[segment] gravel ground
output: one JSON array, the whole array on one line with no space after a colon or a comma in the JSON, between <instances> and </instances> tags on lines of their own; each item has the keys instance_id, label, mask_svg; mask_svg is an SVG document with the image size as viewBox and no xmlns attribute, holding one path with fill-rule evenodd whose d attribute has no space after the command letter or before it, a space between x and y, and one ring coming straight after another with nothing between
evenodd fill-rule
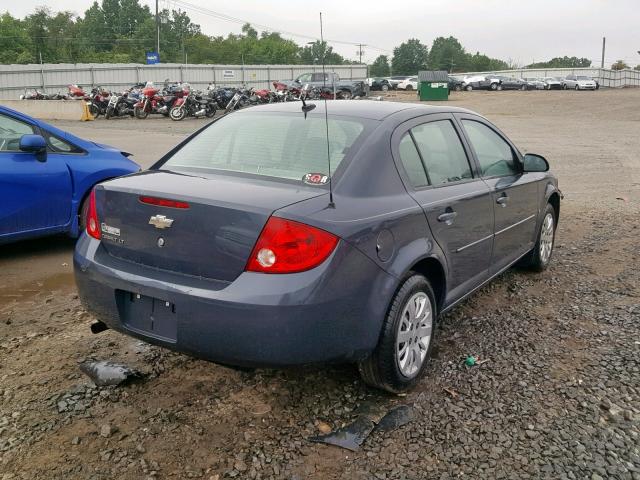
<instances>
[{"instance_id":1,"label":"gravel ground","mask_svg":"<svg viewBox=\"0 0 640 480\"><path fill-rule=\"evenodd\" d=\"M431 365L418 387L404 396L385 395L362 385L353 366L312 367L287 370L236 371L159 349L109 331L95 336L88 331L92 320L77 301L69 265L73 241L50 239L4 247L0 251L0 421L0 479L159 479L168 478L355 479L496 478L640 479L640 278L638 240L640 232L639 91L462 93L453 97L452 103L479 111L501 126L523 149L548 155L565 195L552 267L540 275L513 268L442 319ZM372 432L358 453L307 441L308 437L349 424L364 405L386 408L401 404L415 407L415 420L391 432ZM179 139L201 123L172 124L153 120L140 127L138 122L95 122L85 125L63 125L86 136L114 140L134 126L146 129L144 149L171 136ZM78 364L89 359L109 359L126 363L146 373L146 379L121 387L96 387L79 371ZM468 354L487 361L471 368L463 363ZM415 96L393 93L393 99L411 101Z\"/></svg>"}]
</instances>

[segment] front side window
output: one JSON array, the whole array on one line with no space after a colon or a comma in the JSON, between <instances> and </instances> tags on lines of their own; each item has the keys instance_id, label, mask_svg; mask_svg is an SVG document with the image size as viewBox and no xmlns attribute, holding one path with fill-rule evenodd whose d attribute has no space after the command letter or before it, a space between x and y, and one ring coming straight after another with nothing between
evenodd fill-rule
<instances>
[{"instance_id":1,"label":"front side window","mask_svg":"<svg viewBox=\"0 0 640 480\"><path fill-rule=\"evenodd\" d=\"M333 174L367 125L365 120L342 117L328 119L329 137L329 148L327 148L327 135L324 115L308 115L306 119L302 113L247 113L229 115L217 121L193 138L172 156L161 168L172 170L224 171L273 177L291 180L300 180L308 173L328 173L328 154Z\"/></svg>"},{"instance_id":2,"label":"front side window","mask_svg":"<svg viewBox=\"0 0 640 480\"><path fill-rule=\"evenodd\" d=\"M469 162L459 137L451 121L443 120L423 124L413 128L412 131L427 172L431 185L436 186L448 183L460 181L473 178Z\"/></svg>"},{"instance_id":3,"label":"front side window","mask_svg":"<svg viewBox=\"0 0 640 480\"><path fill-rule=\"evenodd\" d=\"M481 171L483 177L506 176L518 174L519 170L514 158L514 153L508 143L492 129L482 123L471 120L462 120L463 125L472 146L477 156Z\"/></svg>"},{"instance_id":4,"label":"front side window","mask_svg":"<svg viewBox=\"0 0 640 480\"><path fill-rule=\"evenodd\" d=\"M311 75L309 72L308 74L304 74L299 76L297 80L301 83L305 82L309 82L311 79Z\"/></svg>"},{"instance_id":5,"label":"front side window","mask_svg":"<svg viewBox=\"0 0 640 480\"><path fill-rule=\"evenodd\" d=\"M5 151L15 152L20 150L19 146L21 137L26 134L33 134L34 130L32 126L26 123L6 115L0 114L0 152Z\"/></svg>"}]
</instances>

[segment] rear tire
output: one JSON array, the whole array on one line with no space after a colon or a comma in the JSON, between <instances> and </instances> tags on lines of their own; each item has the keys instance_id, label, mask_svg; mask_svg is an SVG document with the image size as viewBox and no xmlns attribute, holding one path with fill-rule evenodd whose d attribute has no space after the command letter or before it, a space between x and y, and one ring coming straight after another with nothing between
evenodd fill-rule
<instances>
[{"instance_id":1,"label":"rear tire","mask_svg":"<svg viewBox=\"0 0 640 480\"><path fill-rule=\"evenodd\" d=\"M360 374L364 382L371 386L394 393L401 392L415 385L428 364L435 334L435 328L437 313L435 298L430 283L424 276L411 272L393 298L383 325L378 344L370 356L358 364Z\"/></svg>"},{"instance_id":2,"label":"rear tire","mask_svg":"<svg viewBox=\"0 0 640 480\"><path fill-rule=\"evenodd\" d=\"M546 270L550 263L555 242L556 221L557 217L554 207L550 204L547 204L539 230L535 246L531 252L527 256L523 258L522 266L534 271L540 272Z\"/></svg>"},{"instance_id":3,"label":"rear tire","mask_svg":"<svg viewBox=\"0 0 640 480\"><path fill-rule=\"evenodd\" d=\"M412 85L407 85L405 88L406 91L410 91L414 89L413 88Z\"/></svg>"},{"instance_id":4,"label":"rear tire","mask_svg":"<svg viewBox=\"0 0 640 480\"><path fill-rule=\"evenodd\" d=\"M498 84L496 83L491 83L490 85L490 89L494 91L498 90Z\"/></svg>"},{"instance_id":5,"label":"rear tire","mask_svg":"<svg viewBox=\"0 0 640 480\"><path fill-rule=\"evenodd\" d=\"M467 85L465 88L466 91L471 91L473 90L473 86L471 85Z\"/></svg>"},{"instance_id":6,"label":"rear tire","mask_svg":"<svg viewBox=\"0 0 640 480\"><path fill-rule=\"evenodd\" d=\"M88 212L90 200L90 196L91 195L87 194L83 201L79 210L78 217L79 215L78 222L78 234L80 235L86 228L86 220Z\"/></svg>"},{"instance_id":7,"label":"rear tire","mask_svg":"<svg viewBox=\"0 0 640 480\"><path fill-rule=\"evenodd\" d=\"M574 87L576 91L579 91L579 86L578 85L574 85L576 86Z\"/></svg>"}]
</instances>

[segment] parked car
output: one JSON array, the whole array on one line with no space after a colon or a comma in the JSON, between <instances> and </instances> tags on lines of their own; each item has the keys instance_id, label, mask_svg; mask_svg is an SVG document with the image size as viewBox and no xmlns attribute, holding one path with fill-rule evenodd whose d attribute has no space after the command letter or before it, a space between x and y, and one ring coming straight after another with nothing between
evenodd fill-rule
<instances>
[{"instance_id":1,"label":"parked car","mask_svg":"<svg viewBox=\"0 0 640 480\"><path fill-rule=\"evenodd\" d=\"M376 77L367 79L368 84L371 91L387 91L392 88L390 83L388 79L379 77Z\"/></svg>"},{"instance_id":2,"label":"parked car","mask_svg":"<svg viewBox=\"0 0 640 480\"><path fill-rule=\"evenodd\" d=\"M502 89L500 80L494 76L476 75L472 75L464 78L462 88L467 91L478 90L500 90Z\"/></svg>"},{"instance_id":3,"label":"parked car","mask_svg":"<svg viewBox=\"0 0 640 480\"><path fill-rule=\"evenodd\" d=\"M497 127L472 111L446 106L423 106L400 102L318 102L313 110L292 102L257 106L223 117L195 133L145 172L99 184L92 192L86 231L77 244L73 261L82 305L101 322L93 330L108 327L155 344L228 365L274 367L332 361L356 362L366 383L395 393L414 385L430 358L438 316L518 261L538 271L549 266L560 209L560 191L544 157L522 153ZM327 145L326 128L332 133Z\"/></svg>"},{"instance_id":4,"label":"parked car","mask_svg":"<svg viewBox=\"0 0 640 480\"><path fill-rule=\"evenodd\" d=\"M448 75L448 87L449 91L460 91L463 89L463 85L464 81L463 77L451 75Z\"/></svg>"},{"instance_id":5,"label":"parked car","mask_svg":"<svg viewBox=\"0 0 640 480\"><path fill-rule=\"evenodd\" d=\"M418 80L417 76L413 76L408 78L397 85L397 89L402 90L417 90L418 86Z\"/></svg>"},{"instance_id":6,"label":"parked car","mask_svg":"<svg viewBox=\"0 0 640 480\"><path fill-rule=\"evenodd\" d=\"M558 90L563 88L563 85L561 80L560 79L559 81L557 77L546 77L542 79L545 83L545 89L548 90Z\"/></svg>"},{"instance_id":7,"label":"parked car","mask_svg":"<svg viewBox=\"0 0 640 480\"><path fill-rule=\"evenodd\" d=\"M526 81L514 77L502 76L495 76L500 82L500 89L505 90L528 90L529 86Z\"/></svg>"},{"instance_id":8,"label":"parked car","mask_svg":"<svg viewBox=\"0 0 640 480\"><path fill-rule=\"evenodd\" d=\"M287 86L299 89L307 85L311 87L325 87L334 88L341 98L346 99L366 96L368 92L368 86L366 82L359 80L341 80L338 74L331 72L321 73L323 72L317 72L313 73L306 73L299 75L294 81L286 81L280 82Z\"/></svg>"},{"instance_id":9,"label":"parked car","mask_svg":"<svg viewBox=\"0 0 640 480\"><path fill-rule=\"evenodd\" d=\"M540 78L531 77L527 77L522 79L521 80L527 83L529 91L530 90L545 90L547 85L544 80Z\"/></svg>"},{"instance_id":10,"label":"parked car","mask_svg":"<svg viewBox=\"0 0 640 480\"><path fill-rule=\"evenodd\" d=\"M395 89L397 88L398 84L405 80L406 80L412 76L407 76L401 75L399 76L392 76L387 78L392 88Z\"/></svg>"},{"instance_id":11,"label":"parked car","mask_svg":"<svg viewBox=\"0 0 640 480\"><path fill-rule=\"evenodd\" d=\"M104 180L139 171L139 166L127 158L129 154L114 148L84 140L41 121L0 105L0 189L2 200L0 207L0 244L28 238L64 232L74 237L83 229L88 205L88 194L94 185Z\"/></svg>"},{"instance_id":12,"label":"parked car","mask_svg":"<svg viewBox=\"0 0 640 480\"><path fill-rule=\"evenodd\" d=\"M588 90L596 90L598 86L595 81L591 78L587 76L575 75L568 75L563 82L563 89Z\"/></svg>"}]
</instances>

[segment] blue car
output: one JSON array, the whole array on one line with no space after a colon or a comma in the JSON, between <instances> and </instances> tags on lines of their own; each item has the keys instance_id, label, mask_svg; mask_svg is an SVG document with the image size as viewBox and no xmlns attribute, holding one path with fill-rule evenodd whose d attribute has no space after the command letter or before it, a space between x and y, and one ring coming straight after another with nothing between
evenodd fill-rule
<instances>
[{"instance_id":1,"label":"blue car","mask_svg":"<svg viewBox=\"0 0 640 480\"><path fill-rule=\"evenodd\" d=\"M102 181L139 171L140 167L126 156L130 155L114 148L84 140L41 121L0 105L0 244L28 238L59 233L65 233L75 237L84 227L84 211L88 206L88 196L93 186Z\"/></svg>"},{"instance_id":2,"label":"blue car","mask_svg":"<svg viewBox=\"0 0 640 480\"><path fill-rule=\"evenodd\" d=\"M289 102L254 107L222 117L188 138L147 171L102 183L92 192L86 231L78 241L74 255L75 278L83 305L102 322L93 325L96 332L107 327L147 341L231 366L281 366L319 362L357 362L363 379L373 386L396 392L413 386L428 363L438 316L517 262L541 272L550 264L560 209L560 191L545 159L535 154L522 155L513 143L488 120L468 110L391 102L345 101L310 104Z\"/></svg>"}]
</instances>

